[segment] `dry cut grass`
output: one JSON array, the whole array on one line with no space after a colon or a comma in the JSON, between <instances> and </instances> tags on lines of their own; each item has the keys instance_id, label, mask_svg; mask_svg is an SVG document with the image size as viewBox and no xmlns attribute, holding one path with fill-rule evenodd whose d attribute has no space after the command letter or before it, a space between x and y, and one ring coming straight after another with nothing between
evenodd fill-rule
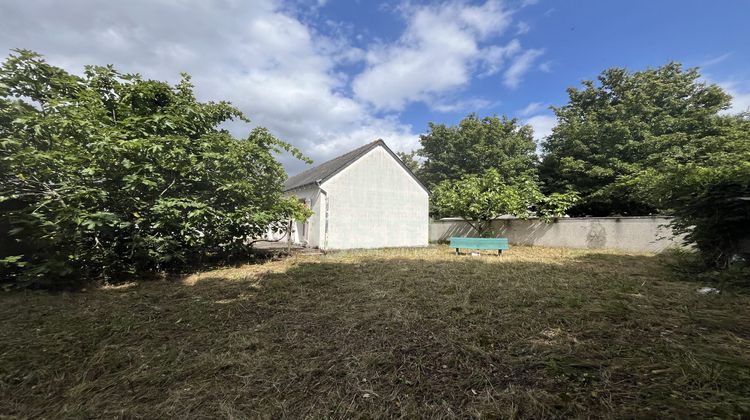
<instances>
[{"instance_id":1,"label":"dry cut grass","mask_svg":"<svg viewBox=\"0 0 750 420\"><path fill-rule=\"evenodd\" d=\"M750 296L736 289L705 297L694 293L699 284L673 278L654 256L607 252L515 247L504 256L457 257L445 246L424 249L366 251L303 257L202 273L176 281L154 281L99 288L76 293L17 292L0 295L0 417L126 417L130 418L191 417L266 418L289 417L445 417L750 417Z\"/></svg>"}]
</instances>

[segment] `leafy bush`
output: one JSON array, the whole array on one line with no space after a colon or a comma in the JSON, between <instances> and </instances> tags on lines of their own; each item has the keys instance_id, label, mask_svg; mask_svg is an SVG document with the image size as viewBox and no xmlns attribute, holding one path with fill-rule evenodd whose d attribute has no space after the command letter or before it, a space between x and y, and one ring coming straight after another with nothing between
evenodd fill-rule
<instances>
[{"instance_id":1,"label":"leafy bush","mask_svg":"<svg viewBox=\"0 0 750 420\"><path fill-rule=\"evenodd\" d=\"M507 179L494 169L490 169L479 175L472 174L466 175L457 180L447 180L440 183L433 191L432 201L434 214L439 217L461 217L474 228L479 236L483 236L488 232L492 220L504 215L513 215L523 219L535 214L544 220L563 216L566 210L577 202L577 193L556 193L546 196L542 194L536 181L529 177L515 177Z\"/></svg>"},{"instance_id":2,"label":"leafy bush","mask_svg":"<svg viewBox=\"0 0 750 420\"><path fill-rule=\"evenodd\" d=\"M420 137L421 149L417 150L417 155L424 157L424 162L418 172L420 177L431 189L444 180L456 180L465 175L472 174L479 175L490 169L494 169L503 174L512 174L518 177L533 177L536 173L536 147L531 126L521 124L515 119L494 116L481 118L474 114L470 114L453 127L443 124L429 123L430 132Z\"/></svg>"},{"instance_id":3,"label":"leafy bush","mask_svg":"<svg viewBox=\"0 0 750 420\"><path fill-rule=\"evenodd\" d=\"M285 150L304 160L297 150L273 137L265 128L255 128L245 140L233 137L221 124L232 119L247 121L241 112L228 103L197 102L187 75L175 86L129 74L121 74L111 67L87 66L83 78L46 63L40 55L19 49L3 63L0 73L0 228L4 243L0 255L3 277L15 283L49 284L96 278L113 279L146 271L170 269L208 258L224 258L249 252L249 238L261 236L267 229L280 229L287 218L306 218L310 213L295 200L283 198L280 191L286 174L273 154Z\"/></svg>"},{"instance_id":4,"label":"leafy bush","mask_svg":"<svg viewBox=\"0 0 750 420\"><path fill-rule=\"evenodd\" d=\"M697 69L683 69L679 63L670 63L659 68L633 72L618 68L606 69L598 78L598 83L584 80L582 89L568 88L569 102L563 106L553 109L559 122L543 146L545 153L540 170L541 177L548 191L564 191L572 189L580 193L583 199L570 211L576 215L592 215L596 216L653 214L661 210L649 200L645 201L629 184L622 182L650 167L651 160L671 152L671 148L684 146L683 139L715 135L718 128L715 123L717 113L729 107L731 98L719 86L703 83ZM671 137L671 142L661 143L652 139Z\"/></svg>"},{"instance_id":5,"label":"leafy bush","mask_svg":"<svg viewBox=\"0 0 750 420\"><path fill-rule=\"evenodd\" d=\"M724 269L739 251L740 240L750 237L750 151L750 122L746 116L726 116L719 113L729 107L732 98L718 86L704 83L697 69L684 70L679 63L671 63L659 68L635 72L614 68L604 71L598 78L599 83L585 80L583 89L569 88L569 104L554 109L559 122L544 145L545 155L539 172L549 192L572 189L580 193L583 200L570 211L574 214L604 215L615 214L632 215L658 213L674 216L672 227L676 233L685 234L687 242L696 246L706 265Z\"/></svg>"},{"instance_id":6,"label":"leafy bush","mask_svg":"<svg viewBox=\"0 0 750 420\"><path fill-rule=\"evenodd\" d=\"M650 204L675 217L671 227L678 233L685 233L687 242L695 244L703 258L705 265L723 269L728 267L731 261L740 251L740 240L750 237L750 120L743 115L727 117L716 117L713 126L718 127L716 135L687 137L683 136L676 140L668 136L654 138L649 142L658 142L665 152L652 156L648 163L648 168L628 180L629 186Z\"/></svg>"}]
</instances>

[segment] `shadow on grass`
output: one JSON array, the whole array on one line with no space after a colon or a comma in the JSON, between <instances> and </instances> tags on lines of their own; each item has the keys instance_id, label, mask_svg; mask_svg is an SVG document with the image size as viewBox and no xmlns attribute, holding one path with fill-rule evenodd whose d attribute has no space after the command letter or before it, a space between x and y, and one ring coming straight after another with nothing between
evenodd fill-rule
<instances>
[{"instance_id":1,"label":"shadow on grass","mask_svg":"<svg viewBox=\"0 0 750 420\"><path fill-rule=\"evenodd\" d=\"M741 416L750 414L749 298L745 296L696 296L693 287L672 280L653 257L596 253L568 254L551 250L526 250L527 255L453 258L441 249L340 254L275 262L260 272L257 266L206 273L185 283L151 282L59 296L33 292L4 296L0 334L0 400L1 414L24 417L54 416L283 417L406 417L695 416Z\"/></svg>"}]
</instances>

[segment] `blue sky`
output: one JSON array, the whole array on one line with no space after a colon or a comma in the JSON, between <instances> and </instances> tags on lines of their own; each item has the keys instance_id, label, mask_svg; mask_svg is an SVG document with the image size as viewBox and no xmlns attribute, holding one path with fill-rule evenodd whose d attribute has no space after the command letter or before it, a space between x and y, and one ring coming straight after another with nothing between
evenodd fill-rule
<instances>
[{"instance_id":1,"label":"blue sky","mask_svg":"<svg viewBox=\"0 0 750 420\"><path fill-rule=\"evenodd\" d=\"M732 112L750 108L750 49L746 45L750 37L750 1L610 1L494 0L423 2L418 1L258 0L139 0L124 2L33 0L0 4L0 49L27 48L43 53L53 63L79 74L85 64L113 64L120 70L174 83L182 70L192 74L198 96L204 100L230 100L253 120L296 146L318 163L376 138L383 138L394 149L407 151L418 147L418 135L425 132L429 121L453 124L469 113L507 115L532 125L540 142L556 122L548 106L566 103L566 88L592 78L608 67L617 66L635 70L658 66L673 60L701 68L706 81L719 84L735 97ZM292 175L306 167L288 156L279 157ZM250 127L230 123L231 131L243 136Z\"/></svg>"},{"instance_id":2,"label":"blue sky","mask_svg":"<svg viewBox=\"0 0 750 420\"><path fill-rule=\"evenodd\" d=\"M551 105L561 105L567 100L566 87L579 85L580 80L594 78L605 68L616 66L636 70L676 61L688 66L700 66L705 77L748 92L750 76L750 27L747 20L750 15L750 2L714 2L713 8L705 1L614 1L539 2L519 9L514 15L515 23L529 30L521 35L516 28L515 39L519 39L524 47L542 51L515 87L504 85L502 74L484 78L476 77L457 94L456 101L487 102L486 106L469 107L451 112L439 113L421 103L412 104L402 112L401 118L416 127L425 126L427 121L456 122L468 111L475 110L481 114L505 114L522 118L532 115L552 115L539 111ZM502 43L511 34L502 34L498 39Z\"/></svg>"}]
</instances>

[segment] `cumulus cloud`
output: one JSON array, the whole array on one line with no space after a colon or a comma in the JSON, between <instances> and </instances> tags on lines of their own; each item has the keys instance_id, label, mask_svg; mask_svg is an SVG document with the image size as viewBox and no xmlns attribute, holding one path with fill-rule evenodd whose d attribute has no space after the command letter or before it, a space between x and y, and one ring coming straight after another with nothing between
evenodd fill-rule
<instances>
[{"instance_id":1,"label":"cumulus cloud","mask_svg":"<svg viewBox=\"0 0 750 420\"><path fill-rule=\"evenodd\" d=\"M86 0L35 0L4 3L0 17L0 50L6 55L11 48L28 48L44 54L50 63L80 74L85 64L114 64L120 71L140 73L147 77L176 83L181 72L191 73L199 100L230 100L257 124L267 127L280 138L289 141L318 162L380 137L396 150L410 150L418 146L418 136L413 127L400 121L396 112L412 101L426 101L440 112L487 105L483 99L446 100L475 76L497 74L512 57L524 57L535 49L523 52L519 41L499 42L497 38L512 26L511 12L498 0L472 4L454 1L431 7L406 4L396 8L405 23L405 30L393 43L372 43L365 47L353 45L360 35L334 22L314 23L325 1L283 0L140 0L92 3ZM287 156L280 157L291 174L303 169L303 164ZM227 125L236 135L245 135L251 128L239 122ZM342 71L342 66L365 68L357 75ZM524 68L514 76L520 82Z\"/></svg>"},{"instance_id":2,"label":"cumulus cloud","mask_svg":"<svg viewBox=\"0 0 750 420\"><path fill-rule=\"evenodd\" d=\"M472 5L456 2L451 2L436 6L404 6L399 9L407 24L405 31L394 44L384 45L376 44L371 46L366 56L367 68L353 81L353 90L358 97L379 109L401 110L407 103L417 101L430 102L441 93L465 86L477 69L483 74L488 75L496 73L505 59L520 49L519 41L511 41L508 45L502 46L486 42L503 33L510 26L512 12L504 7L499 1L489 0L482 4Z\"/></svg>"},{"instance_id":3,"label":"cumulus cloud","mask_svg":"<svg viewBox=\"0 0 750 420\"><path fill-rule=\"evenodd\" d=\"M232 1L149 1L109 2L92 7L89 1L71 0L63 3L52 0L40 0L33 2L15 2L5 5L0 20L0 48L6 52L11 48L27 48L43 53L51 63L80 74L85 64L114 64L120 71L141 73L150 78L176 82L182 70L190 73L196 86L196 93L201 100L229 100L251 117L254 124L266 126L281 138L291 142L318 161L380 137L397 149L410 149L416 146L417 137L410 126L402 124L393 118L373 116L360 102L340 93L348 81L335 70L338 64L361 59L363 52L343 40L324 36L311 29L272 0ZM290 172L301 170L303 164L285 156L283 160ZM246 133L250 127L229 124L238 135Z\"/></svg>"}]
</instances>

